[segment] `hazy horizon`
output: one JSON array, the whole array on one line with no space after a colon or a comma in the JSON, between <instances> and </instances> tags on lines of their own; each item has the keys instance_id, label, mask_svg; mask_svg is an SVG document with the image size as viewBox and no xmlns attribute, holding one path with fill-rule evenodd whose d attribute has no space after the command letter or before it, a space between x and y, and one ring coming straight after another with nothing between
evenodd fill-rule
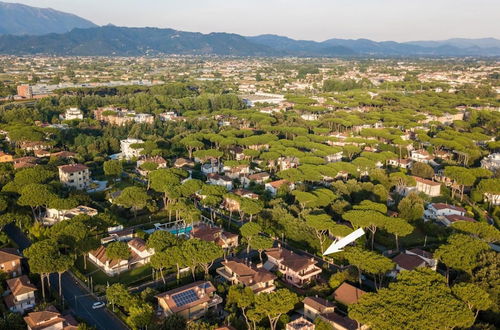
<instances>
[{"instance_id":1,"label":"hazy horizon","mask_svg":"<svg viewBox=\"0 0 500 330\"><path fill-rule=\"evenodd\" d=\"M207 33L214 32L236 33L247 36L266 34L275 34L297 39L321 41L332 38L353 39L363 38L379 41L396 41L441 40L452 38L500 38L500 1L490 0L422 0L417 3L406 0L310 0L306 3L298 0L254 0L250 1L236 0L230 2L219 0L192 0L179 3L169 0L159 3L155 0L108 0L104 1L90 0L19 0L3 2L19 3L37 7L50 8L78 15L99 25L113 24L118 26L171 28L178 30Z\"/></svg>"}]
</instances>

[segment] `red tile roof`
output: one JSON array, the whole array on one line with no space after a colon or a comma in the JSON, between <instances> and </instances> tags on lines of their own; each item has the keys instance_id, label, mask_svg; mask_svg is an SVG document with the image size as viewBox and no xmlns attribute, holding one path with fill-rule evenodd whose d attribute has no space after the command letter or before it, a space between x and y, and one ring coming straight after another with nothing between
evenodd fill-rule
<instances>
[{"instance_id":1,"label":"red tile roof","mask_svg":"<svg viewBox=\"0 0 500 330\"><path fill-rule=\"evenodd\" d=\"M63 165L58 167L61 171L68 173L73 173L87 170L89 168L85 165L81 164L71 164L67 165Z\"/></svg>"},{"instance_id":2,"label":"red tile roof","mask_svg":"<svg viewBox=\"0 0 500 330\"><path fill-rule=\"evenodd\" d=\"M286 184L290 183L286 180L284 179L275 181L267 183L274 188L278 188L285 184Z\"/></svg>"},{"instance_id":3,"label":"red tile roof","mask_svg":"<svg viewBox=\"0 0 500 330\"><path fill-rule=\"evenodd\" d=\"M0 248L0 263L2 263L14 261L22 259L22 257L17 249L13 248Z\"/></svg>"},{"instance_id":4,"label":"red tile roof","mask_svg":"<svg viewBox=\"0 0 500 330\"><path fill-rule=\"evenodd\" d=\"M453 215L445 215L444 217L449 220L449 221L453 223L459 221L476 222L476 220L472 218L455 214L451 214Z\"/></svg>"},{"instance_id":5,"label":"red tile roof","mask_svg":"<svg viewBox=\"0 0 500 330\"><path fill-rule=\"evenodd\" d=\"M450 209L461 212L464 212L465 214L466 210L464 208L448 204L444 203L433 203L432 206L434 208L437 210Z\"/></svg>"},{"instance_id":6,"label":"red tile roof","mask_svg":"<svg viewBox=\"0 0 500 330\"><path fill-rule=\"evenodd\" d=\"M414 248L407 251L418 255L428 259L433 259L433 254L427 251L418 248Z\"/></svg>"},{"instance_id":7,"label":"red tile roof","mask_svg":"<svg viewBox=\"0 0 500 330\"><path fill-rule=\"evenodd\" d=\"M353 303L355 303L360 299L362 295L366 294L366 292L346 282L344 282L335 290L333 294L333 298L337 301L345 305L349 305Z\"/></svg>"},{"instance_id":8,"label":"red tile roof","mask_svg":"<svg viewBox=\"0 0 500 330\"><path fill-rule=\"evenodd\" d=\"M221 264L228 268L237 275L239 281L243 283L244 285L251 286L257 283L266 282L276 279L276 276L268 271L262 268L258 268L247 266L244 262L234 259L236 260L231 260L223 261Z\"/></svg>"},{"instance_id":9,"label":"red tile roof","mask_svg":"<svg viewBox=\"0 0 500 330\"><path fill-rule=\"evenodd\" d=\"M332 312L335 305L335 304L325 299L318 297L306 297L303 301L304 305L306 305L321 313L325 312L326 309L332 309Z\"/></svg>"},{"instance_id":10,"label":"red tile roof","mask_svg":"<svg viewBox=\"0 0 500 330\"><path fill-rule=\"evenodd\" d=\"M426 179L425 179L418 177L414 176L412 177L416 180L415 181L428 185L433 186L437 186L441 185L441 183L433 181Z\"/></svg>"},{"instance_id":11,"label":"red tile roof","mask_svg":"<svg viewBox=\"0 0 500 330\"><path fill-rule=\"evenodd\" d=\"M413 270L426 264L425 260L424 260L418 256L401 253L392 259L397 265L403 269L408 270Z\"/></svg>"},{"instance_id":12,"label":"red tile roof","mask_svg":"<svg viewBox=\"0 0 500 330\"><path fill-rule=\"evenodd\" d=\"M312 265L314 265L318 262L313 258L308 257L299 255L291 251L281 247L276 247L278 248L273 248L265 250L266 254L272 257L277 260L279 260L281 264L289 268L295 272L300 272L301 270L309 268Z\"/></svg>"},{"instance_id":13,"label":"red tile roof","mask_svg":"<svg viewBox=\"0 0 500 330\"><path fill-rule=\"evenodd\" d=\"M6 280L7 285L11 291L14 296L16 296L24 294L38 290L36 286L30 283L29 278L25 275L23 275L19 277Z\"/></svg>"}]
</instances>

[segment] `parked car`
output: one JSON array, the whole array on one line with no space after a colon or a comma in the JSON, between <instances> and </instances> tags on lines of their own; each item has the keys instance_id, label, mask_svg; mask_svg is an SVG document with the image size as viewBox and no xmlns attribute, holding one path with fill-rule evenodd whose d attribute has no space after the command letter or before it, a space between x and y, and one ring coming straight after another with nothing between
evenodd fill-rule
<instances>
[{"instance_id":1,"label":"parked car","mask_svg":"<svg viewBox=\"0 0 500 330\"><path fill-rule=\"evenodd\" d=\"M103 302L95 302L92 306L93 309L97 309L101 308L105 306L105 303Z\"/></svg>"}]
</instances>

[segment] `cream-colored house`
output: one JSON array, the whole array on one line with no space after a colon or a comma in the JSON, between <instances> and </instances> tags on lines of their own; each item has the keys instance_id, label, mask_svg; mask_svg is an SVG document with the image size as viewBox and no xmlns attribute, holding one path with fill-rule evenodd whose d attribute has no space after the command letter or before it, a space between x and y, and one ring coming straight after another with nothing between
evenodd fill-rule
<instances>
[{"instance_id":1,"label":"cream-colored house","mask_svg":"<svg viewBox=\"0 0 500 330\"><path fill-rule=\"evenodd\" d=\"M264 266L267 270L276 270L282 273L285 281L295 286L301 287L315 279L323 270L315 264L318 262L313 258L302 256L281 247L277 248L269 249L265 251L268 258Z\"/></svg>"},{"instance_id":2,"label":"cream-colored house","mask_svg":"<svg viewBox=\"0 0 500 330\"><path fill-rule=\"evenodd\" d=\"M112 259L108 258L106 254L106 246L101 246L97 249L89 252L88 256L91 261L105 272L108 276L114 276L133 268L147 264L150 260L150 257L155 254L153 249L148 249L144 240L140 238L134 238L127 242L130 252L130 256L128 260Z\"/></svg>"},{"instance_id":3,"label":"cream-colored house","mask_svg":"<svg viewBox=\"0 0 500 330\"><path fill-rule=\"evenodd\" d=\"M85 189L89 186L91 182L90 175L90 169L86 166L82 164L71 164L58 167L60 180L65 186L75 188L79 190Z\"/></svg>"},{"instance_id":4,"label":"cream-colored house","mask_svg":"<svg viewBox=\"0 0 500 330\"><path fill-rule=\"evenodd\" d=\"M222 262L223 267L216 269L217 273L229 282L236 285L240 284L246 287L250 287L256 294L264 292L268 293L274 291L275 287L274 282L277 276L260 267L255 267L251 265L248 265L241 261L234 259L236 260L227 260Z\"/></svg>"},{"instance_id":5,"label":"cream-colored house","mask_svg":"<svg viewBox=\"0 0 500 330\"><path fill-rule=\"evenodd\" d=\"M19 313L23 314L27 310L33 309L36 303L35 300L35 292L37 291L37 287L35 285L31 284L29 278L25 275L16 278L10 279L6 281L8 289L10 293L9 295L5 296L4 300L7 306L11 312Z\"/></svg>"},{"instance_id":6,"label":"cream-colored house","mask_svg":"<svg viewBox=\"0 0 500 330\"><path fill-rule=\"evenodd\" d=\"M50 226L61 221L72 219L74 217L79 215L83 215L94 216L98 214L98 211L96 209L86 206L81 205L69 210L59 210L52 208L47 208L45 215L42 219L43 224Z\"/></svg>"}]
</instances>

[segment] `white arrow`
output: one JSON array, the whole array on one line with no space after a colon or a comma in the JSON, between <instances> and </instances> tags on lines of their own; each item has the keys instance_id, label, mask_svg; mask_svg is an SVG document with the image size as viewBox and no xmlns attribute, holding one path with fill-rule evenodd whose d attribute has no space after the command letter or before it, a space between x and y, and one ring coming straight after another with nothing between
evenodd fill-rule
<instances>
[{"instance_id":1,"label":"white arrow","mask_svg":"<svg viewBox=\"0 0 500 330\"><path fill-rule=\"evenodd\" d=\"M324 255L332 254L338 252L342 251L342 248L349 244L353 242L360 237L365 234L363 228L359 228L353 232L333 243L331 245L323 254Z\"/></svg>"}]
</instances>

